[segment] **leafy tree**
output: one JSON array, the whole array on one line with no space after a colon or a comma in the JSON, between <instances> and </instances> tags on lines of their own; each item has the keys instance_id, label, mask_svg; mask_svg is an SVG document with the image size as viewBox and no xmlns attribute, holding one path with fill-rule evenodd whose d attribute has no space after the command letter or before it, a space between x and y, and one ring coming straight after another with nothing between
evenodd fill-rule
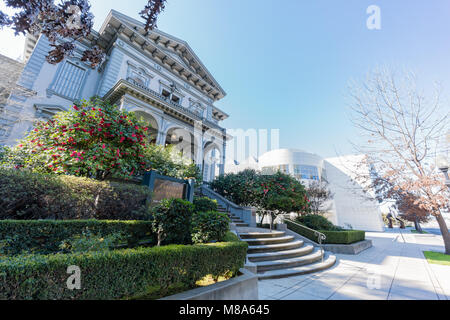
<instances>
[{"instance_id":1,"label":"leafy tree","mask_svg":"<svg viewBox=\"0 0 450 320\"><path fill-rule=\"evenodd\" d=\"M171 145L167 146L149 144L147 145L144 153L145 159L149 164L148 169L156 170L163 175L174 177L181 179L195 179L197 184L201 184L203 178L199 167L191 160L189 158L183 157L182 153L177 150L175 146Z\"/></svg>"},{"instance_id":2,"label":"leafy tree","mask_svg":"<svg viewBox=\"0 0 450 320\"><path fill-rule=\"evenodd\" d=\"M255 206L263 217L267 213L271 215L271 227L273 227L273 221L278 214L294 212L309 212L310 207L305 188L299 181L289 175L279 172L273 175L265 175L253 170L246 170L235 174L228 174L220 176L214 181L210 185L214 190L238 205Z\"/></svg>"},{"instance_id":3,"label":"leafy tree","mask_svg":"<svg viewBox=\"0 0 450 320\"><path fill-rule=\"evenodd\" d=\"M396 204L397 207L400 212L400 217L410 222L414 222L415 228L418 232L423 232L420 223L424 223L430 220L430 213L420 206L420 200L416 195L409 193L405 193L401 198L397 199Z\"/></svg>"},{"instance_id":4,"label":"leafy tree","mask_svg":"<svg viewBox=\"0 0 450 320\"><path fill-rule=\"evenodd\" d=\"M0 27L10 27L15 31L16 35L21 34L31 33L36 35L41 33L48 38L53 48L48 54L46 58L49 63L56 64L62 61L73 53L76 41L87 37L92 31L94 15L90 12L91 7L88 0L62 0L57 4L52 0L4 0L5 5L18 11L12 16L0 11ZM164 10L166 0L148 0L147 6L139 13L146 21L145 29L147 31L157 27L156 23L158 15ZM100 47L95 46L83 52L82 61L89 61L94 68L101 63L104 58L104 52ZM61 39L65 39L65 42L57 43Z\"/></svg>"},{"instance_id":5,"label":"leafy tree","mask_svg":"<svg viewBox=\"0 0 450 320\"><path fill-rule=\"evenodd\" d=\"M150 209L153 232L157 235L157 245L159 246L163 244L190 244L192 240L191 237L191 225L192 215L194 211L194 206L190 202L179 199L163 199L158 205Z\"/></svg>"},{"instance_id":6,"label":"leafy tree","mask_svg":"<svg viewBox=\"0 0 450 320\"><path fill-rule=\"evenodd\" d=\"M377 70L370 73L364 83L352 85L351 92L353 115L352 120L363 139L357 146L357 152L368 155L361 165L372 166L374 170L368 174L355 174L359 184L367 186L369 190L374 190L382 199L387 200L407 199L408 195L413 195L415 206L429 213L437 219L444 242L446 254L450 254L450 233L442 213L450 207L450 193L441 174L434 164L436 154L437 144L443 132L447 130L449 123L449 117L448 108L442 107L439 87L433 96L427 98L418 87L416 77L412 74L402 74L401 77L389 70Z\"/></svg>"},{"instance_id":7,"label":"leafy tree","mask_svg":"<svg viewBox=\"0 0 450 320\"><path fill-rule=\"evenodd\" d=\"M306 186L306 190L308 197L310 201L310 208L312 213L317 214L323 213L328 211L332 207L329 201L333 199L334 195L330 190L327 182L323 181L312 181Z\"/></svg>"},{"instance_id":8,"label":"leafy tree","mask_svg":"<svg viewBox=\"0 0 450 320\"><path fill-rule=\"evenodd\" d=\"M71 110L59 113L51 120L36 123L35 128L13 148L6 148L0 149L0 161L4 167L29 169L35 172L74 175L102 180L114 178L127 179L143 175L146 171L155 170L161 174L182 179L194 178L200 184L202 180L200 169L191 160L184 157L172 146L167 147L150 144L148 137L149 127L137 120L134 113L122 110L97 98L93 98L74 106Z\"/></svg>"}]
</instances>

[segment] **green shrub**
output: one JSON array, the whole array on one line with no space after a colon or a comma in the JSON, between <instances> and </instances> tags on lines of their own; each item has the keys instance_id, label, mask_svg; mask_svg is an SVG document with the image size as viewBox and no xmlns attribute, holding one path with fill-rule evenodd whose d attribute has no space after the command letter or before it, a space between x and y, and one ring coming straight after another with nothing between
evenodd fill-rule
<instances>
[{"instance_id":1,"label":"green shrub","mask_svg":"<svg viewBox=\"0 0 450 320\"><path fill-rule=\"evenodd\" d=\"M105 236L98 235L91 233L88 229L81 234L82 235L77 235L69 239L64 240L59 247L63 252L78 253L88 252L95 251L110 250L115 248L120 245L123 240L125 236L121 233L117 233Z\"/></svg>"},{"instance_id":2,"label":"green shrub","mask_svg":"<svg viewBox=\"0 0 450 320\"><path fill-rule=\"evenodd\" d=\"M82 178L71 176L46 175L33 173L23 170L0 169L0 220L7 219L21 220L40 219L53 219L60 220L83 219L132 220L142 220L148 218L147 205L147 200L151 194L148 187L125 183L99 181L87 178Z\"/></svg>"},{"instance_id":3,"label":"green shrub","mask_svg":"<svg viewBox=\"0 0 450 320\"><path fill-rule=\"evenodd\" d=\"M152 222L144 221L124 221L90 220L57 221L47 220L0 220L0 239L2 239L0 246L0 253L7 255L13 255L23 253L40 253L42 254L55 253L61 250L58 246L64 241L70 239L85 232L89 232L94 235L104 237L120 233L126 235L125 240L128 246L136 246L140 240L154 239L155 237L151 230Z\"/></svg>"},{"instance_id":4,"label":"green shrub","mask_svg":"<svg viewBox=\"0 0 450 320\"><path fill-rule=\"evenodd\" d=\"M324 217L320 215L313 214L310 214L306 215L302 215L296 218L295 221L306 226L309 228L316 230L336 231L343 230L342 228L333 225L329 220Z\"/></svg>"},{"instance_id":5,"label":"green shrub","mask_svg":"<svg viewBox=\"0 0 450 320\"><path fill-rule=\"evenodd\" d=\"M218 242L223 241L227 232L229 229L230 218L225 214L213 211L208 212L197 212L193 214L192 219L192 239L193 243L208 243L216 241Z\"/></svg>"},{"instance_id":6,"label":"green shrub","mask_svg":"<svg viewBox=\"0 0 450 320\"><path fill-rule=\"evenodd\" d=\"M152 217L152 231L156 234L158 246L164 244L191 244L191 221L194 208L193 204L187 201L179 199L163 199L158 205L150 209Z\"/></svg>"},{"instance_id":7,"label":"green shrub","mask_svg":"<svg viewBox=\"0 0 450 320\"><path fill-rule=\"evenodd\" d=\"M361 241L365 240L365 231L353 230L345 230L341 231L323 231L327 238L325 242L327 244L350 244Z\"/></svg>"},{"instance_id":8,"label":"green shrub","mask_svg":"<svg viewBox=\"0 0 450 320\"><path fill-rule=\"evenodd\" d=\"M236 275L244 264L247 252L247 245L244 241L203 245L185 246L175 245L160 247L117 250L111 251L107 250L80 254L34 255L10 257L0 261L0 300L42 299L49 300L118 299L145 294L149 287L159 286L164 294L170 286L181 283L191 288L195 286L195 282L210 274L215 278L228 274ZM66 284L69 275L66 270L70 266L78 266L81 270L81 290L68 290Z\"/></svg>"},{"instance_id":9,"label":"green shrub","mask_svg":"<svg viewBox=\"0 0 450 320\"><path fill-rule=\"evenodd\" d=\"M230 231L228 231L225 235L224 240L222 241L227 242L238 242L240 241L237 235L234 233Z\"/></svg>"},{"instance_id":10,"label":"green shrub","mask_svg":"<svg viewBox=\"0 0 450 320\"><path fill-rule=\"evenodd\" d=\"M365 231L353 230L330 231L322 230L317 230L326 236L326 240L322 243L327 244L349 244L365 240ZM315 242L318 242L318 237L313 231L293 223L287 219L284 219L285 222L289 230L293 231Z\"/></svg>"},{"instance_id":11,"label":"green shrub","mask_svg":"<svg viewBox=\"0 0 450 320\"><path fill-rule=\"evenodd\" d=\"M213 200L207 197L196 197L193 202L194 206L194 211L197 212L202 212L217 211L218 209L218 205L217 200Z\"/></svg>"}]
</instances>

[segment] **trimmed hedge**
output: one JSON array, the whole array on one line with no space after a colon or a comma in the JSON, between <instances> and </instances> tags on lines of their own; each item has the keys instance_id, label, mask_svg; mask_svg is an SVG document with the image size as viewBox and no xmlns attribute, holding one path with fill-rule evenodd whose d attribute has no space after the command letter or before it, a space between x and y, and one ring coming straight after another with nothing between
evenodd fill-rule
<instances>
[{"instance_id":1,"label":"trimmed hedge","mask_svg":"<svg viewBox=\"0 0 450 320\"><path fill-rule=\"evenodd\" d=\"M194 206L194 211L197 212L203 212L218 211L218 205L217 200L213 200L207 197L196 197L193 202Z\"/></svg>"},{"instance_id":2,"label":"trimmed hedge","mask_svg":"<svg viewBox=\"0 0 450 320\"><path fill-rule=\"evenodd\" d=\"M60 175L46 175L34 173L24 170L0 169L0 220L9 219L19 220L42 219L68 220L73 219L97 219L120 220L142 220L148 218L147 201L151 195L149 188L133 184L102 181L91 179Z\"/></svg>"},{"instance_id":3,"label":"trimmed hedge","mask_svg":"<svg viewBox=\"0 0 450 320\"><path fill-rule=\"evenodd\" d=\"M322 244L350 244L361 241L365 240L365 231L354 230L332 231L318 230L325 235L326 239ZM285 222L289 230L293 231L315 242L318 242L318 239L314 232L308 229L304 228L292 223L288 219L284 219Z\"/></svg>"},{"instance_id":4,"label":"trimmed hedge","mask_svg":"<svg viewBox=\"0 0 450 320\"><path fill-rule=\"evenodd\" d=\"M302 215L296 218L295 221L307 227L315 230L336 231L342 231L343 229L334 225L328 219L323 216L316 214L308 214L306 215Z\"/></svg>"},{"instance_id":5,"label":"trimmed hedge","mask_svg":"<svg viewBox=\"0 0 450 320\"><path fill-rule=\"evenodd\" d=\"M346 230L342 231L320 231L325 234L327 238L326 239L325 244L350 244L361 241L365 240L365 231L355 230Z\"/></svg>"},{"instance_id":6,"label":"trimmed hedge","mask_svg":"<svg viewBox=\"0 0 450 320\"><path fill-rule=\"evenodd\" d=\"M164 290L175 284L185 284L191 288L195 286L195 282L209 275L216 277L231 274L235 275L244 264L248 245L244 242L231 242L205 245L184 246L174 245L162 247L131 249L74 254L38 255L10 257L0 261L0 299L34 299L57 300L90 299L117 299L144 294L149 287L158 286ZM81 290L68 290L66 283L70 275L67 271L68 266L78 266L81 270Z\"/></svg>"},{"instance_id":7,"label":"trimmed hedge","mask_svg":"<svg viewBox=\"0 0 450 320\"><path fill-rule=\"evenodd\" d=\"M127 235L128 246L133 246L143 239L155 238L151 230L151 222L145 221L119 221L97 220L77 220L69 221L35 220L17 221L19 220L0 220L0 240L7 241L9 246L6 249L9 255L19 254L24 251L45 254L58 252L60 243L64 240L68 239L76 235L80 235L88 229L91 233L103 236L119 233Z\"/></svg>"}]
</instances>

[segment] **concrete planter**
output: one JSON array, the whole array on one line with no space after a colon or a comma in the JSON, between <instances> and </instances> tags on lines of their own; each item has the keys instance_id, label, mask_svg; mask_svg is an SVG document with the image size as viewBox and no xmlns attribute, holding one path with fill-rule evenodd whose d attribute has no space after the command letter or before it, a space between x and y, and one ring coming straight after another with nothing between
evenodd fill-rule
<instances>
[{"instance_id":1,"label":"concrete planter","mask_svg":"<svg viewBox=\"0 0 450 320\"><path fill-rule=\"evenodd\" d=\"M163 298L159 300L258 300L258 279L257 275L245 269L240 269L241 275L237 277L221 282L205 287L198 288Z\"/></svg>"},{"instance_id":2,"label":"concrete planter","mask_svg":"<svg viewBox=\"0 0 450 320\"><path fill-rule=\"evenodd\" d=\"M322 244L324 250L327 251L340 254L348 254L355 255L367 249L372 247L372 240L365 240L351 244ZM309 243L315 246L319 246L319 244L288 229L286 224L279 224L277 230L284 231L288 234L293 236L297 239L303 240L304 242Z\"/></svg>"},{"instance_id":3,"label":"concrete planter","mask_svg":"<svg viewBox=\"0 0 450 320\"><path fill-rule=\"evenodd\" d=\"M329 251L334 253L343 254L348 254L355 255L367 249L372 247L372 241L370 240L364 240L355 243L346 245L342 244L324 244L323 247L325 251Z\"/></svg>"}]
</instances>

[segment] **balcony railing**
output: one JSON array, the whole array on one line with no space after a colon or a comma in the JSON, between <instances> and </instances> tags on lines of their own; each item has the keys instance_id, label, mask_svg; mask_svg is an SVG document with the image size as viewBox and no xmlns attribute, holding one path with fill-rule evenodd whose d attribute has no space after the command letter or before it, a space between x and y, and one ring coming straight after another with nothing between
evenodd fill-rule
<instances>
[{"instance_id":1,"label":"balcony railing","mask_svg":"<svg viewBox=\"0 0 450 320\"><path fill-rule=\"evenodd\" d=\"M198 112L195 112L189 109L182 106L181 104L177 103L144 85L143 85L131 78L127 78L126 81L144 91L152 96L161 100L177 110L179 110L196 120L201 121L218 128L223 129L219 126L218 121L213 120L209 120L203 117L203 115Z\"/></svg>"}]
</instances>

